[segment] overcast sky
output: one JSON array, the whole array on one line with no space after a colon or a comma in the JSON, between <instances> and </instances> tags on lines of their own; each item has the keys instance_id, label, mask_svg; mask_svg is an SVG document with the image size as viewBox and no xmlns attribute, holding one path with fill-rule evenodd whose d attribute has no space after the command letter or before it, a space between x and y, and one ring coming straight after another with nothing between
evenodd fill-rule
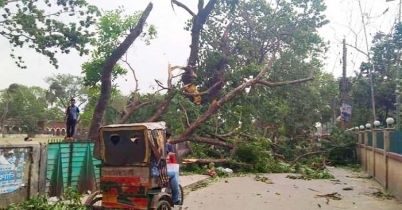
<instances>
[{"instance_id":1,"label":"overcast sky","mask_svg":"<svg viewBox=\"0 0 402 210\"><path fill-rule=\"evenodd\" d=\"M129 51L129 61L136 71L141 92L152 92L151 86L155 87L154 78L166 83L168 62L174 65L185 65L189 53L190 33L183 29L185 21L189 18L188 14L178 7L173 11L170 4L170 0L156 0L154 4L154 8L147 22L156 25L158 33L158 38L152 41L151 46L145 46L141 41L136 41L134 45ZM0 89L6 88L14 82L31 86L35 85L47 88L44 78L53 74L66 73L81 75L81 64L89 59L87 57L80 57L75 53L58 56L60 68L56 69L48 63L47 58L29 49L18 50L26 62L28 69L19 69L9 55L11 50L8 41L0 37L0 62L2 66L0 70ZM325 70L338 76L342 73L340 60L342 51L341 40L345 36L349 44L356 45L360 49L366 51L362 22L357 0L325 0L327 7L326 15L331 22L319 31L322 37L330 43L330 49L327 55ZM367 32L371 35L380 30L384 32L389 33L393 24L396 20L398 11L398 0L391 2L384 0L361 0L364 13L369 17ZM127 13L144 9L150 0L87 0L102 9L108 10L124 6ZM348 47L348 75L352 75L366 56ZM132 74L128 75L118 80L119 86L123 93L129 93L135 86ZM194 8L196 0L182 0L182 2ZM388 7L388 12L384 13ZM370 36L369 43L372 41Z\"/></svg>"}]
</instances>

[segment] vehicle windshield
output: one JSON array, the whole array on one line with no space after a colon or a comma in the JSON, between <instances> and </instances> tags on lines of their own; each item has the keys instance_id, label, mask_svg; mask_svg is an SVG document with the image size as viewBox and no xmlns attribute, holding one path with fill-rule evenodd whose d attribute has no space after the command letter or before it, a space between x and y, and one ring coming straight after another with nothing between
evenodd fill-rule
<instances>
[{"instance_id":1,"label":"vehicle windshield","mask_svg":"<svg viewBox=\"0 0 402 210\"><path fill-rule=\"evenodd\" d=\"M118 166L125 165L129 165L134 164L143 163L145 158L146 152L146 144L143 130L134 131L132 130L123 130L121 131L103 131L102 133L104 141L105 149L105 164Z\"/></svg>"}]
</instances>

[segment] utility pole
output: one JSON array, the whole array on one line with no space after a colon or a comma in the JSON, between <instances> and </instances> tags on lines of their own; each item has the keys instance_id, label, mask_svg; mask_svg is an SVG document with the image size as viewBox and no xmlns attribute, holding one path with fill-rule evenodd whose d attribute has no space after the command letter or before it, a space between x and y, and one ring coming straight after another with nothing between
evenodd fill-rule
<instances>
[{"instance_id":1,"label":"utility pole","mask_svg":"<svg viewBox=\"0 0 402 210\"><path fill-rule=\"evenodd\" d=\"M365 21L362 7L361 2L361 0L358 0L360 12L361 14L363 30L364 31L366 47L367 51L367 56L368 60L371 65L371 68L368 69L369 83L370 81L371 96L372 114L372 122L373 122L377 119L376 114L375 100L374 95L374 91L372 75L375 69L374 67L374 63L371 58L370 53L369 44L367 34L366 25Z\"/></svg>"},{"instance_id":2,"label":"utility pole","mask_svg":"<svg viewBox=\"0 0 402 210\"><path fill-rule=\"evenodd\" d=\"M344 37L343 42L343 47L342 66L342 70L341 89L341 106L347 102L347 80L346 76L347 62L347 54L346 41ZM345 130L347 127L347 122L344 120L342 120L341 123L341 129Z\"/></svg>"}]
</instances>

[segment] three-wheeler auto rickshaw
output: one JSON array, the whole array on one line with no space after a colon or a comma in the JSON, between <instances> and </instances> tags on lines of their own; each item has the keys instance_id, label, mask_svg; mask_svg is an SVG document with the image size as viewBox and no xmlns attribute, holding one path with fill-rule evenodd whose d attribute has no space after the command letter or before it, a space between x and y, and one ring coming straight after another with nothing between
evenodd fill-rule
<instances>
[{"instance_id":1,"label":"three-wheeler auto rickshaw","mask_svg":"<svg viewBox=\"0 0 402 210\"><path fill-rule=\"evenodd\" d=\"M167 167L165 147L166 135L165 122L156 122L152 123L118 124L104 126L100 128L98 137L101 163L99 166L100 172L100 190L90 195L85 202L87 209L103 209L101 210L114 209L147 210L170 210L174 205L172 198L172 191L169 177L167 171ZM183 189L179 184L179 198L183 204Z\"/></svg>"}]
</instances>

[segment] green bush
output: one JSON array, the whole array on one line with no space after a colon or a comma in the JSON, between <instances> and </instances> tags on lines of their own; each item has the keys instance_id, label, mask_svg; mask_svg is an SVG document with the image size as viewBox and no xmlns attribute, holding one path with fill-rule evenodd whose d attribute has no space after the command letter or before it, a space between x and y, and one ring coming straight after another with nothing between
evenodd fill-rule
<instances>
[{"instance_id":1,"label":"green bush","mask_svg":"<svg viewBox=\"0 0 402 210\"><path fill-rule=\"evenodd\" d=\"M86 208L81 202L81 197L76 190L75 190L71 188L67 188L62 198L58 199L56 202L52 202L48 197L40 196L36 196L30 199L29 200L19 204L12 204L10 205L5 209L10 210L65 210L86 210Z\"/></svg>"}]
</instances>

